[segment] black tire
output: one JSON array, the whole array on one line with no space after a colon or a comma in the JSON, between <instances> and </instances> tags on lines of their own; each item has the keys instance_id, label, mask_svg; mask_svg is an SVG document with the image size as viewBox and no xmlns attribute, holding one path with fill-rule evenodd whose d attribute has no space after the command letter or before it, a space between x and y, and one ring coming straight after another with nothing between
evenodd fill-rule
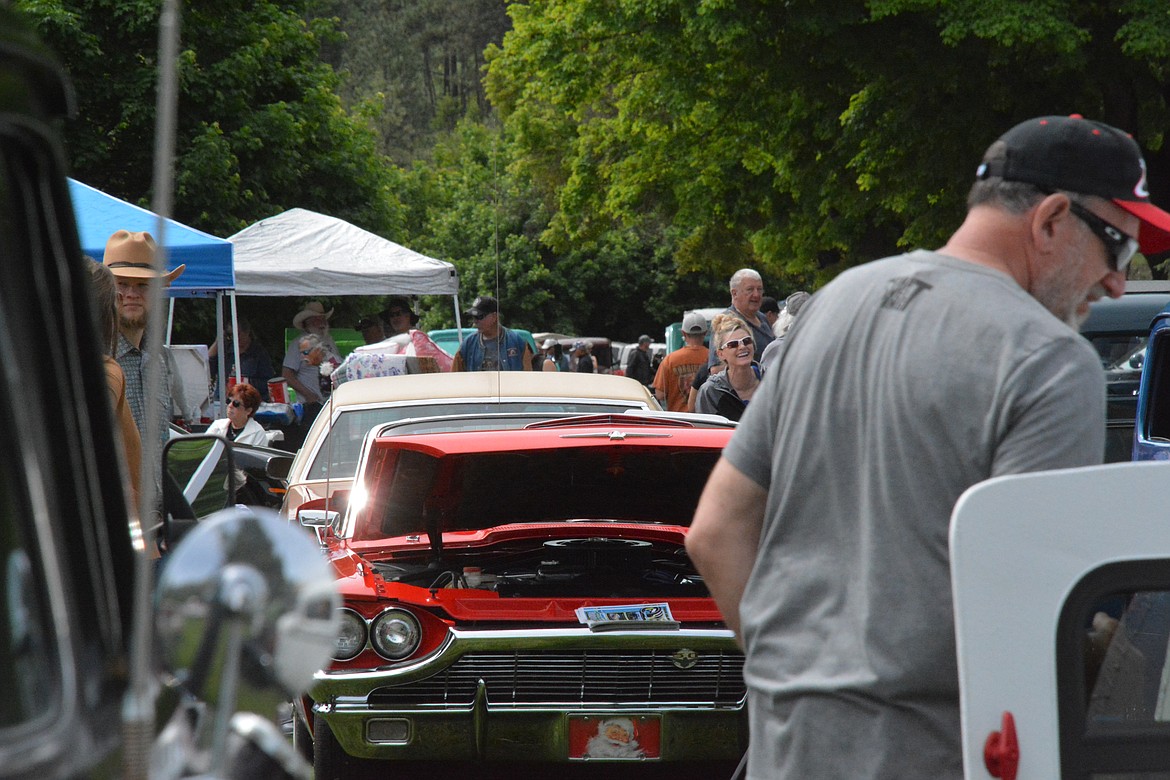
<instances>
[{"instance_id":1,"label":"black tire","mask_svg":"<svg viewBox=\"0 0 1170 780\"><path fill-rule=\"evenodd\" d=\"M307 725L299 716L294 708L292 724L292 743L294 748L308 763L312 764L314 760L314 748L312 735Z\"/></svg>"},{"instance_id":2,"label":"black tire","mask_svg":"<svg viewBox=\"0 0 1170 780\"><path fill-rule=\"evenodd\" d=\"M387 762L377 762L353 757L346 753L337 740L323 717L318 716L314 718L313 737L313 756L314 780L354 780L375 776L375 770L380 766L385 773Z\"/></svg>"}]
</instances>

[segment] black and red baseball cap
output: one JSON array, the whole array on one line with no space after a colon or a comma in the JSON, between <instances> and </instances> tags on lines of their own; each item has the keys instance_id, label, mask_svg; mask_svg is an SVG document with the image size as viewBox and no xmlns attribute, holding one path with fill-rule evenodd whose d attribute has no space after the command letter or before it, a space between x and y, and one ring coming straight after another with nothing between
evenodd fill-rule
<instances>
[{"instance_id":1,"label":"black and red baseball cap","mask_svg":"<svg viewBox=\"0 0 1170 780\"><path fill-rule=\"evenodd\" d=\"M1074 115L1068 116L1043 116L1024 121L1004 133L999 140L1004 145L1003 154L982 162L977 171L977 178L1001 177L1005 180L1031 183L1045 189L1060 190L1107 198L1142 221L1138 238L1142 253L1149 255L1170 251L1170 214L1151 203L1147 187L1146 166L1138 145L1130 135L1109 125Z\"/></svg>"}]
</instances>

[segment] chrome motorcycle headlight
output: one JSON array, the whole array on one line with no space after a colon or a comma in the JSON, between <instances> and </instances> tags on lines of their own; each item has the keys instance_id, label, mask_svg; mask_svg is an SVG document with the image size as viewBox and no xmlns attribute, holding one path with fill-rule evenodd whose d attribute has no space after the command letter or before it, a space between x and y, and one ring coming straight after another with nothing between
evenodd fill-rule
<instances>
[{"instance_id":1,"label":"chrome motorcycle headlight","mask_svg":"<svg viewBox=\"0 0 1170 780\"><path fill-rule=\"evenodd\" d=\"M367 629L365 620L357 613L349 609L339 609L341 619L336 648L333 656L334 660L346 661L356 657L365 647L367 639Z\"/></svg>"},{"instance_id":2,"label":"chrome motorcycle headlight","mask_svg":"<svg viewBox=\"0 0 1170 780\"><path fill-rule=\"evenodd\" d=\"M416 651L421 641L422 636L420 623L410 612L400 609L388 609L376 618L370 625L370 639L373 649L383 658L393 661L401 660L408 657Z\"/></svg>"}]
</instances>

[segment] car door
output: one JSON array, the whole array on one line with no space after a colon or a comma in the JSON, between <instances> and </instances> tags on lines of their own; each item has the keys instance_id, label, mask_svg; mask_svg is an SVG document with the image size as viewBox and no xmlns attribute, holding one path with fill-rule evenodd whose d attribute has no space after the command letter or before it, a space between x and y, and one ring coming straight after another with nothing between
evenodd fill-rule
<instances>
[{"instance_id":1,"label":"car door","mask_svg":"<svg viewBox=\"0 0 1170 780\"><path fill-rule=\"evenodd\" d=\"M1153 780L1170 776L1170 666L1166 650L1170 633L1170 463L1129 463L997 478L972 487L957 503L951 524L951 563L961 699L965 777Z\"/></svg>"},{"instance_id":2,"label":"car door","mask_svg":"<svg viewBox=\"0 0 1170 780\"><path fill-rule=\"evenodd\" d=\"M57 130L70 111L72 95L64 73L47 50L36 44L19 18L0 4L0 269L0 353L0 437L4 451L0 464L0 667L4 670L0 706L0 775L27 777L119 777L123 693L127 685L135 563L137 559L118 460L108 454L119 451L89 298L89 273L81 254L68 191Z\"/></svg>"}]
</instances>

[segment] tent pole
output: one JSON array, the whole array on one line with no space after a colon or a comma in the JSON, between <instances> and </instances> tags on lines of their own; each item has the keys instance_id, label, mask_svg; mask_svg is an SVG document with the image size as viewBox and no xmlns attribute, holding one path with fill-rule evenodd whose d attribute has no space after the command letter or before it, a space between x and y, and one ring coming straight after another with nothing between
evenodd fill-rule
<instances>
[{"instance_id":1,"label":"tent pole","mask_svg":"<svg viewBox=\"0 0 1170 780\"><path fill-rule=\"evenodd\" d=\"M460 344L462 343L463 335L462 336L461 313L461 309L458 292L453 294L453 299L455 310L455 321L457 332L457 337Z\"/></svg>"},{"instance_id":2,"label":"tent pole","mask_svg":"<svg viewBox=\"0 0 1170 780\"><path fill-rule=\"evenodd\" d=\"M239 335L237 302L234 290L230 294L232 331L235 336L233 339L233 346L235 361L235 378L237 383L241 382L241 365L239 347Z\"/></svg>"},{"instance_id":3,"label":"tent pole","mask_svg":"<svg viewBox=\"0 0 1170 780\"><path fill-rule=\"evenodd\" d=\"M217 350L217 396L218 400L212 413L213 419L219 419L223 414L226 408L225 404L226 379L225 381L227 356L224 349L226 342L224 338L223 291L216 291L216 342L219 346Z\"/></svg>"},{"instance_id":4,"label":"tent pole","mask_svg":"<svg viewBox=\"0 0 1170 780\"><path fill-rule=\"evenodd\" d=\"M165 345L170 346L172 342L173 326L175 310L175 298L171 297L168 300L168 316L167 327L165 337Z\"/></svg>"}]
</instances>

